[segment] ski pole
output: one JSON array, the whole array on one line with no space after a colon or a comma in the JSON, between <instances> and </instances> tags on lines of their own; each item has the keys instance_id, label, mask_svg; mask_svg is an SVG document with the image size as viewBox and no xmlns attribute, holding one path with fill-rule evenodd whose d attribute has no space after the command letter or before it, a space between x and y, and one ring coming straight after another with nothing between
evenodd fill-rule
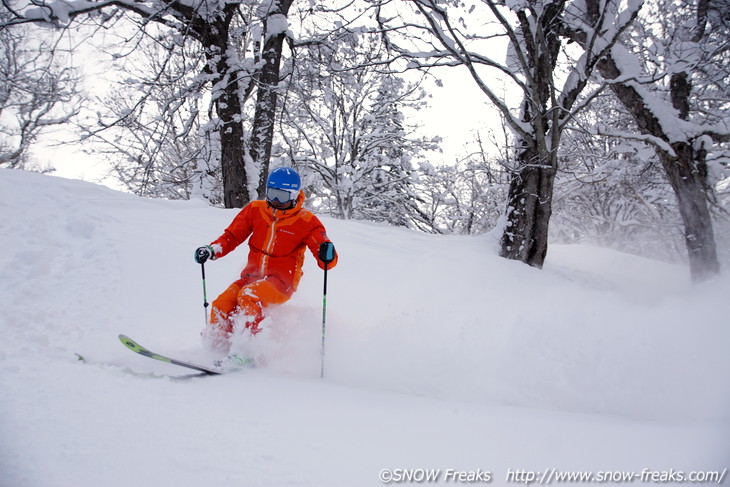
<instances>
[{"instance_id":1,"label":"ski pole","mask_svg":"<svg viewBox=\"0 0 730 487\"><path fill-rule=\"evenodd\" d=\"M327 278L328 262L325 262L324 267L324 282L323 301L322 324L321 352L321 378L325 377L324 376L324 370L325 348L326 317L327 286Z\"/></svg>"},{"instance_id":2,"label":"ski pole","mask_svg":"<svg viewBox=\"0 0 730 487\"><path fill-rule=\"evenodd\" d=\"M209 319L207 309L209 305L207 299L206 282L205 271L203 262L201 262L202 282L203 288L203 292L204 304L203 302L204 310L206 328L209 324Z\"/></svg>"}]
</instances>

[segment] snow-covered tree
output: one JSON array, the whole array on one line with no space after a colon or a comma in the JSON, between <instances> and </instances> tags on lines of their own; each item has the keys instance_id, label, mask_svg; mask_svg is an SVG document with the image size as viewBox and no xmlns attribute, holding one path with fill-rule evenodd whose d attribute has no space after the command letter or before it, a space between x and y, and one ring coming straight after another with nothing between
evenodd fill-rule
<instances>
[{"instance_id":1,"label":"snow-covered tree","mask_svg":"<svg viewBox=\"0 0 730 487\"><path fill-rule=\"evenodd\" d=\"M558 165L559 144L565 127L591 96L580 98L598 62L636 15L640 2L605 1L598 19L590 19L582 3L563 0L532 0L501 2L488 0L467 4L457 0L406 0L381 3L377 9L377 19L384 32L388 32L392 50L409 59L411 67L440 66L463 66L482 92L501 113L517 140L510 167L512 172L501 252L503 256L541 267L547 252L549 219L552 213L553 186ZM560 34L567 26L579 23L589 34L583 49L573 49L564 45ZM392 8L413 7L414 13L406 18L395 16ZM493 41L499 38L506 39L507 59L502 61L504 50L496 49ZM510 85L504 96L497 88L503 84L494 82L500 78ZM514 98L522 101L515 105Z\"/></svg>"},{"instance_id":2,"label":"snow-covered tree","mask_svg":"<svg viewBox=\"0 0 730 487\"><path fill-rule=\"evenodd\" d=\"M728 3L724 0L702 0L686 2L679 0L656 0L624 43L613 46L598 66L600 73L609 83L610 88L634 119L642 139L653 146L676 196L685 229L685 237L691 273L694 280L703 280L720 272L708 199L712 197L712 183L709 179L708 155L724 153L730 140L728 89L730 77L728 73L728 42L730 30L728 23ZM597 18L603 5L596 0L586 0L586 5L590 18ZM585 45L586 40L581 29L572 34L573 39ZM714 161L727 163L727 157L715 157Z\"/></svg>"},{"instance_id":3,"label":"snow-covered tree","mask_svg":"<svg viewBox=\"0 0 730 487\"><path fill-rule=\"evenodd\" d=\"M404 117L404 108L417 109L423 104L424 94L419 86L378 68L383 61L379 40L376 36L347 34L329 43L303 46L293 59L291 83L283 115L282 130L286 137L285 150L288 159L313 176L305 179L319 209L345 219L363 219L388 222L400 226L409 226L413 220L420 218L418 204L419 196L414 189L416 170L414 160L423 151L434 147L434 141L413 135L413 129Z\"/></svg>"},{"instance_id":4,"label":"snow-covered tree","mask_svg":"<svg viewBox=\"0 0 730 487\"><path fill-rule=\"evenodd\" d=\"M28 161L28 150L44 130L67 123L78 114L82 101L76 73L56 58L58 36L48 35L37 37L30 36L30 29L24 26L0 27L0 166L24 168ZM0 9L0 23L11 18L11 13L4 4Z\"/></svg>"},{"instance_id":5,"label":"snow-covered tree","mask_svg":"<svg viewBox=\"0 0 730 487\"><path fill-rule=\"evenodd\" d=\"M595 244L654 258L677 260L683 257L681 224L674 195L654 151L641 141L614 136L598 135L597 128L611 126L616 133L634 133L638 130L630 116L609 91L593 101L590 107L575 118L571 130L567 131L561 144L560 167L556 180L554 215L551 236L562 242Z\"/></svg>"},{"instance_id":6,"label":"snow-covered tree","mask_svg":"<svg viewBox=\"0 0 730 487\"><path fill-rule=\"evenodd\" d=\"M509 183L509 173L504 166L505 160L490 154L480 133L476 133L474 144L476 149L464 158L453 163L422 168L424 174L420 178L419 191L424 201L422 205L423 213L427 216L421 229L433 233L467 235L479 235L491 230L497 226L502 216Z\"/></svg>"},{"instance_id":7,"label":"snow-covered tree","mask_svg":"<svg viewBox=\"0 0 730 487\"><path fill-rule=\"evenodd\" d=\"M167 31L165 47L169 52L189 46L203 55L198 75L187 92L192 93L207 88L211 95L209 119L217 134L224 193L224 202L227 207L239 207L263 193L270 155L280 82L279 68L288 26L287 16L294 0L235 1L216 3L202 1L184 2L170 2L163 0L119 0L112 2L89 2L85 0L72 0L61 2L38 0L11 10L12 18L3 25L38 23L64 27L76 21L112 30L122 18L136 22L137 34L131 34L132 46L144 36L158 38L157 29ZM242 105L255 96L253 122L245 118ZM129 24L125 21L120 28L127 29Z\"/></svg>"},{"instance_id":8,"label":"snow-covered tree","mask_svg":"<svg viewBox=\"0 0 730 487\"><path fill-rule=\"evenodd\" d=\"M105 95L94 124L87 128L85 136L94 142L94 152L103 155L113 166L121 183L134 193L144 196L186 200L193 194L203 197L215 205L221 203L223 198L218 150L209 150L218 146L217 132L207 118L202 97L198 88L193 89L200 59L199 53L186 49L172 50L165 48L169 41L162 33L153 41L142 39L137 52L122 65L122 81Z\"/></svg>"}]
</instances>

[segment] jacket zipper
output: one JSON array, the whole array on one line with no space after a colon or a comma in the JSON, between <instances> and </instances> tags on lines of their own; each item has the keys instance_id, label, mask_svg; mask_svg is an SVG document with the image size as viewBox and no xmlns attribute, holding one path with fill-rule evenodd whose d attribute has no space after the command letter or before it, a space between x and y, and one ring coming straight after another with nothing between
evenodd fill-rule
<instances>
[{"instance_id":1,"label":"jacket zipper","mask_svg":"<svg viewBox=\"0 0 730 487\"><path fill-rule=\"evenodd\" d=\"M265 277L266 275L266 266L270 252L274 249L273 248L275 237L275 228L278 221L276 214L277 210L273 208L272 213L274 219L273 219L269 234L267 243L264 247L264 254L262 258L261 267L261 275Z\"/></svg>"}]
</instances>

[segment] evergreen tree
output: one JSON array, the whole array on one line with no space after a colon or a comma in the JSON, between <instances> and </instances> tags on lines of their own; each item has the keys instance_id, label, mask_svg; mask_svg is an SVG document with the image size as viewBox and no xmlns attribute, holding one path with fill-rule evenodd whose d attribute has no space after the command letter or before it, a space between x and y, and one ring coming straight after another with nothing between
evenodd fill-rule
<instances>
[{"instance_id":1,"label":"evergreen tree","mask_svg":"<svg viewBox=\"0 0 730 487\"><path fill-rule=\"evenodd\" d=\"M297 55L282 125L286 136L286 152L295 165L305 168L305 180L313 196L313 203L321 210L343 219L363 219L388 222L400 226L411 226L414 219L420 218L417 202L419 198L414 188L417 172L413 161L423 151L433 147L433 141L413 136L403 113L404 108L419 108L425 93L417 86L377 67L383 56L378 37L350 34L326 45L308 46Z\"/></svg>"}]
</instances>

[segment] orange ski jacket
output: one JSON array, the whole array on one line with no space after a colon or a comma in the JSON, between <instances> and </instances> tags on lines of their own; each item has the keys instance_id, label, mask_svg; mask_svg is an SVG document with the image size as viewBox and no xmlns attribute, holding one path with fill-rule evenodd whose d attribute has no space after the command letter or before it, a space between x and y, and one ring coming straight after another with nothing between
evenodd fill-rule
<instances>
[{"instance_id":1,"label":"orange ski jacket","mask_svg":"<svg viewBox=\"0 0 730 487\"><path fill-rule=\"evenodd\" d=\"M224 256L233 250L250 237L248 244L250 249L247 264L241 273L241 278L248 283L265 278L270 281L281 291L290 296L296 290L303 273L302 269L305 247L308 247L317 260L319 267L324 269L324 263L318 257L319 248L322 243L330 241L323 225L317 217L302 206L305 198L304 193L300 191L295 206L287 210L277 210L268 205L265 200L257 200L250 203L240 211L221 236L212 243L216 259ZM335 259L327 265L332 269L337 263L339 257L335 253Z\"/></svg>"}]
</instances>

